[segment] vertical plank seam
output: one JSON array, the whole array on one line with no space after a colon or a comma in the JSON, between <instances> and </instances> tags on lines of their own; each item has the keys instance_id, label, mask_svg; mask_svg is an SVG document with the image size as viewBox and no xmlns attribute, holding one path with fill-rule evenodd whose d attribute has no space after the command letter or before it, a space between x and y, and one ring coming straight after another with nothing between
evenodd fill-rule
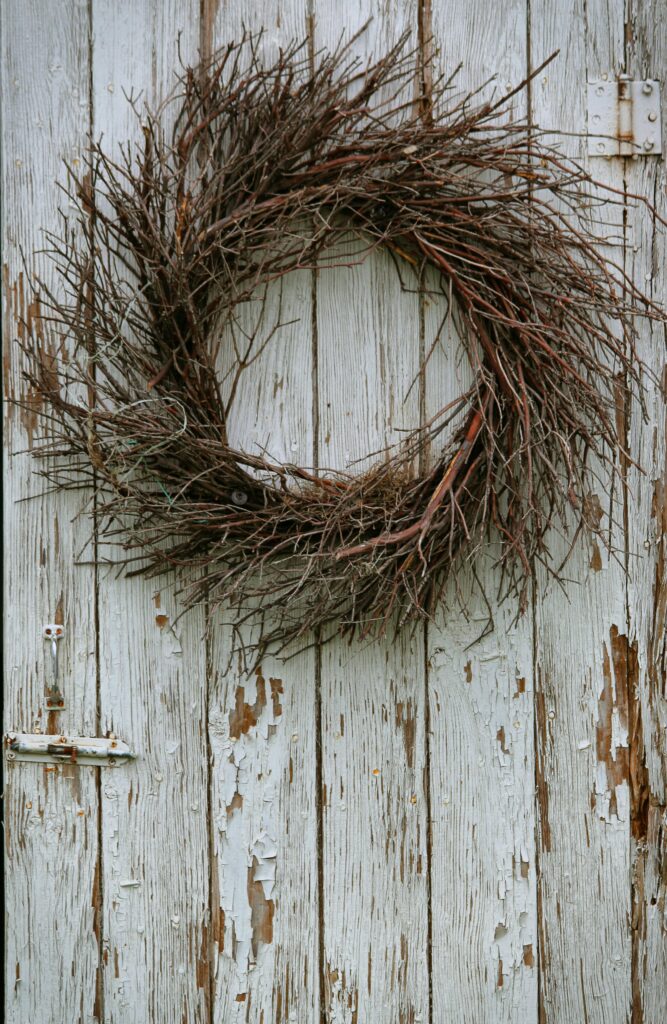
<instances>
[{"instance_id":1,"label":"vertical plank seam","mask_svg":"<svg viewBox=\"0 0 667 1024\"><path fill-rule=\"evenodd\" d=\"M424 781L426 820L426 883L427 917L426 956L428 988L428 1024L434 1024L433 1019L433 917L432 894L432 854L433 840L432 817L431 772L431 754L430 677L428 621L425 621L423 632L424 654L424 686L425 694L424 717L425 741L425 758Z\"/></svg>"},{"instance_id":2,"label":"vertical plank seam","mask_svg":"<svg viewBox=\"0 0 667 1024\"><path fill-rule=\"evenodd\" d=\"M213 915L219 916L219 907L213 907L213 896L214 890L213 873L215 869L213 823L213 781L212 774L213 756L209 726L210 702L213 689L213 655L210 626L210 617L211 611L208 593L205 602L206 631L205 636L205 682L204 721L206 761L206 829L208 857L208 907L204 917L208 931L208 940L205 945L208 959L208 987L205 995L208 1002L208 1010L205 1014L209 1024L213 1024L215 997L215 938L213 924Z\"/></svg>"},{"instance_id":3,"label":"vertical plank seam","mask_svg":"<svg viewBox=\"0 0 667 1024\"><path fill-rule=\"evenodd\" d=\"M210 731L210 704L214 690L213 683L213 647L211 633L211 611L209 595L207 590L204 607L205 623L205 678L204 723L206 759L206 847L208 854L208 865L207 882L208 886L207 905L204 916L204 926L207 930L207 941L200 945L208 959L208 984L205 996L207 1003L204 1013L208 1024L213 1024L215 1003L215 954L216 938L213 926L214 914L216 921L220 912L219 907L213 907L213 897L218 888L214 885L215 855L213 809L213 754ZM211 28L211 0L200 0L199 9L199 50L201 60L209 59L212 51Z\"/></svg>"},{"instance_id":4,"label":"vertical plank seam","mask_svg":"<svg viewBox=\"0 0 667 1024\"><path fill-rule=\"evenodd\" d=\"M8 834L8 803L6 762L3 758L0 764L0 785L3 796L2 807L2 833L0 845L0 870L2 871L3 893L6 897L9 881L9 860L6 849ZM9 974L9 959L5 952L1 976L5 983L5 995L2 1000L4 1015L8 1016L10 1004L9 997L11 980ZM0 106L0 158L4 155L4 130L5 98L3 94ZM3 913L2 949L6 951L9 947L9 913ZM2 353L4 358L9 339L5 336L4 329L5 320L3 307L0 319L0 338L2 342ZM7 430L3 437L2 460L3 473L8 463ZM3 539L5 536L5 500L4 495L0 505L0 526ZM4 38L4 13L6 16L6 5L0 5L0 43ZM4 265L4 216L2 216L3 230L0 234L0 267ZM10 725L5 716L5 705L8 707L10 701L6 700L3 705L2 718L3 730ZM2 401L3 427L5 424L5 407L6 393L3 385ZM4 186L3 162L0 162L0 186ZM3 681L6 677L4 670L5 664L4 654L5 649L3 644L2 669L3 667ZM5 583L6 576L3 571L3 602L6 596ZM4 214L4 206L0 201L0 214ZM0 46L0 55L4 55L4 51ZM4 295L4 302L8 302L8 296ZM7 695L4 687L2 695ZM0 190L0 199L4 190Z\"/></svg>"},{"instance_id":5,"label":"vertical plank seam","mask_svg":"<svg viewBox=\"0 0 667 1024\"><path fill-rule=\"evenodd\" d=\"M636 751L640 761L644 761L643 734L638 732L636 726L636 715L641 713L637 684L632 677L632 661L630 654L632 620L630 604L630 587L629 583L630 557L629 525L630 505L628 483L628 460L621 455L623 494L623 533L624 537L626 629L628 656L625 660L625 685L628 704L628 759L630 810L628 817L629 870L630 930L630 992L631 996L630 1019L633 1024L641 1024L644 1020L642 988L639 977L641 949L640 932L637 926L640 897L637 882L637 867L641 856L637 844L633 844L636 808L634 797L635 788L633 774L637 759L633 756L635 746L641 747ZM629 166L627 157L623 157L623 264L624 274L634 272L630 255L628 213L628 188ZM625 74L629 72L631 63L631 46L633 41L634 4L631 0L625 4L624 45L623 54ZM623 400L623 441L625 449L630 455L632 398L628 393L626 379Z\"/></svg>"},{"instance_id":6,"label":"vertical plank seam","mask_svg":"<svg viewBox=\"0 0 667 1024\"><path fill-rule=\"evenodd\" d=\"M426 905L427 918L426 943L427 995L428 999L427 1014L428 1024L433 1024L433 932L432 867L433 834L432 823L431 764L431 742L429 640L428 621L426 619L422 632L424 677L424 756L425 760L423 783L426 817ZM417 7L417 30L418 46L417 69L417 104L422 120L428 124L432 119L433 57L432 0L419 0ZM419 275L419 421L423 425L426 417L426 376L425 372L426 342L425 334L426 330L424 275L422 270ZM424 472L425 452L419 451L419 473Z\"/></svg>"},{"instance_id":7,"label":"vertical plank seam","mask_svg":"<svg viewBox=\"0 0 667 1024\"><path fill-rule=\"evenodd\" d=\"M640 1024L644 1021L642 991L638 975L640 951L639 932L636 926L638 906L638 888L636 882L636 870L639 859L639 850L632 843L635 806L633 796L634 785L632 775L634 763L633 750L637 738L636 729L629 724L636 721L635 701L638 697L637 691L631 693L631 660L629 656L625 660L625 678L623 684L626 690L628 705L628 780L630 811L627 822L629 851L628 864L629 868L630 936L630 1024ZM623 497L623 520L626 629L628 656L630 652L632 622L630 606L629 570L630 569L628 467L627 459L621 454L621 477ZM622 159L623 177L623 265L624 275L634 272L628 242L628 159L625 155ZM633 0L626 0L623 46L624 73L629 73L631 59L632 28L634 9ZM623 442L626 452L630 453L630 433L631 397L627 392L627 375L623 393ZM638 751L640 758L644 752Z\"/></svg>"},{"instance_id":8,"label":"vertical plank seam","mask_svg":"<svg viewBox=\"0 0 667 1024\"><path fill-rule=\"evenodd\" d=\"M536 925L535 937L536 953L535 961L536 977L536 1016L538 1024L547 1024L542 978L544 959L546 952L544 940L542 887L541 873L540 820L540 806L538 797L540 778L539 724L537 720L537 703L539 681L538 666L538 627L536 579L534 573L531 584L531 638L532 642L531 663L533 694L533 754L534 758L533 773L533 820L535 875L535 903ZM532 139L535 126L533 112L533 85L531 77L533 68L532 51L532 11L531 0L526 0L526 111L529 154L532 150Z\"/></svg>"},{"instance_id":9,"label":"vertical plank seam","mask_svg":"<svg viewBox=\"0 0 667 1024\"><path fill-rule=\"evenodd\" d=\"M540 755L539 746L540 733L537 715L537 701L539 681L538 668L537 613L537 591L536 582L533 577L531 589L532 619L532 648L533 704L533 734L534 756L533 784L534 829L535 885L536 917L536 926L535 941L537 953L535 960L536 966L536 998L537 1024L546 1024L547 1019L543 998L542 971L546 948L544 940L543 906L541 869L540 802L538 797L539 787Z\"/></svg>"},{"instance_id":10,"label":"vertical plank seam","mask_svg":"<svg viewBox=\"0 0 667 1024\"><path fill-rule=\"evenodd\" d=\"M325 965L324 836L323 767L322 733L323 723L322 694L322 659L321 630L317 629L315 636L314 666L315 706L315 787L317 886L317 922L318 992L314 1001L317 1017L322 1024L326 1024L328 1017L326 1002ZM315 266L311 272L311 380L312 402L311 408L313 472L317 474L320 466L319 439L320 414L319 405L319 339L317 318L318 314L318 272ZM314 0L308 0L306 14L309 64L311 73L314 69L315 53L315 25Z\"/></svg>"},{"instance_id":11,"label":"vertical plank seam","mask_svg":"<svg viewBox=\"0 0 667 1024\"><path fill-rule=\"evenodd\" d=\"M322 679L321 634L318 629L316 636L315 651L315 776L316 829L317 889L318 912L317 916L318 938L318 995L319 1011L318 1016L321 1024L327 1024L328 1017L326 1003L325 970L325 939L324 930L325 924L324 901L324 829L322 727Z\"/></svg>"},{"instance_id":12,"label":"vertical plank seam","mask_svg":"<svg viewBox=\"0 0 667 1024\"><path fill-rule=\"evenodd\" d=\"M95 893L97 904L94 909L98 948L97 952L98 958L95 983L95 1007L99 1014L98 1020L103 1023L106 1019L105 1008L104 963L104 888L102 770L98 767L96 771L97 819L97 861L96 868L97 884ZM102 733L102 698L100 652L100 591L98 518L96 514L98 502L95 472L93 478L93 523L92 527L93 561L93 611L95 652L96 732L99 737ZM94 13L93 0L88 0L87 7L88 29L87 49L88 65L88 144L92 146L94 138L95 119L94 96L94 42L93 25ZM96 362L92 368L93 387L96 379ZM94 335L91 339L91 348L95 343Z\"/></svg>"},{"instance_id":13,"label":"vertical plank seam","mask_svg":"<svg viewBox=\"0 0 667 1024\"><path fill-rule=\"evenodd\" d=\"M417 71L417 99L419 112L425 123L430 123L432 119L433 63L432 1L433 0L418 0L417 11L418 66Z\"/></svg>"}]
</instances>

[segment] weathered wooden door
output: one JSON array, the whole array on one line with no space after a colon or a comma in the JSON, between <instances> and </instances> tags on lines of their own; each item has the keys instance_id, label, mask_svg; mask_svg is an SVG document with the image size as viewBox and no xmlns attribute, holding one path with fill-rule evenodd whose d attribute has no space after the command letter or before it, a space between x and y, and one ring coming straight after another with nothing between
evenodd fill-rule
<instances>
[{"instance_id":1,"label":"weathered wooden door","mask_svg":"<svg viewBox=\"0 0 667 1024\"><path fill-rule=\"evenodd\" d=\"M516 626L509 607L492 607L495 630L478 641L487 611L477 604L399 642L368 646L333 644L246 676L231 654L224 626L205 642L198 613L179 620L170 580L157 587L96 566L80 497L40 496L29 458L39 410L28 405L5 409L5 731L102 737L112 734L136 751L137 760L114 768L5 761L7 902L6 1019L13 1024L237 1022L317 1024L488 1024L661 1024L667 1020L665 613L667 609L665 404L651 384L647 419L621 408L631 453L646 470L618 467L625 514L614 535L615 559L581 536L565 592L541 580L531 609ZM2 0L4 380L10 398L22 389L18 337L30 329L47 349L54 345L25 278L42 265L42 232L56 224L63 159L75 168L91 136L115 147L136 129L123 93L143 91L150 102L166 91L179 49L185 60L263 24L267 49L307 34L316 50L370 23L353 44L363 57L409 31L429 74L462 63L461 88L497 77L494 88L505 91L558 47L561 55L532 85L529 97L533 121L572 133L586 129L586 80L603 77L664 78L667 70L667 20L660 4L636 0L509 0L499 7L484 0L123 0ZM389 260L377 255L360 268L295 277L284 295L292 325L245 381L248 419L236 427L295 463L339 466L385 444L439 397L408 388L439 322L438 310L416 294L400 293ZM615 233L616 256L656 300L667 303L664 232L629 201ZM664 163L656 156L594 160L594 173L623 192L647 195L666 213ZM644 325L641 352L659 379L664 375L665 335ZM46 707L54 666L47 624L63 628L57 644L62 710ZM439 379L458 389L458 360L443 353ZM567 135L562 149L588 160L583 140ZM601 488L594 505L605 516L610 496Z\"/></svg>"}]
</instances>

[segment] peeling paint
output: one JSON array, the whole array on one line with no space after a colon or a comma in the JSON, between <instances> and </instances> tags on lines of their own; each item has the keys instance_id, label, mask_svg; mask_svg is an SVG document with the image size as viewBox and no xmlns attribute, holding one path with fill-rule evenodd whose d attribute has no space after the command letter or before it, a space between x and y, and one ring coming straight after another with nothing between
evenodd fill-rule
<instances>
[{"instance_id":1,"label":"peeling paint","mask_svg":"<svg viewBox=\"0 0 667 1024\"><path fill-rule=\"evenodd\" d=\"M412 701L408 699L406 702L400 701L396 703L396 727L402 729L405 749L406 763L409 768L414 768L416 727L415 709Z\"/></svg>"},{"instance_id":2,"label":"peeling paint","mask_svg":"<svg viewBox=\"0 0 667 1024\"><path fill-rule=\"evenodd\" d=\"M276 677L265 678L260 667L246 684L237 684L231 691L233 705L225 712L210 715L209 726L216 784L213 799L215 854L215 891L212 895L213 906L220 909L212 915L212 930L218 953L230 958L235 965L237 992L249 994L249 971L262 960L265 949L272 944L276 905L274 895L278 857L278 796L283 766L276 758L281 756L282 746L277 739L283 716L282 698L284 691L283 681Z\"/></svg>"},{"instance_id":3,"label":"peeling paint","mask_svg":"<svg viewBox=\"0 0 667 1024\"><path fill-rule=\"evenodd\" d=\"M267 876L265 870L266 864L253 857L252 865L248 869L248 902L251 909L251 921L252 937L251 942L253 961L257 961L261 944L270 944L273 940L273 927L274 901L266 898L266 886ZM271 889L273 884L275 869L270 873Z\"/></svg>"},{"instance_id":4,"label":"peeling paint","mask_svg":"<svg viewBox=\"0 0 667 1024\"><path fill-rule=\"evenodd\" d=\"M544 761L547 748L547 718L544 693L541 686L535 694L535 709L537 733L537 739L535 755L536 792L539 811L539 833L543 852L551 852L552 847L549 814L549 793L548 782L544 768Z\"/></svg>"},{"instance_id":5,"label":"peeling paint","mask_svg":"<svg viewBox=\"0 0 667 1024\"><path fill-rule=\"evenodd\" d=\"M229 734L232 739L237 739L243 734L248 733L251 728L257 725L257 721L266 705L266 685L260 669L257 669L256 699L253 705L245 703L245 689L242 685L236 688L236 702L234 711L229 715Z\"/></svg>"},{"instance_id":6,"label":"peeling paint","mask_svg":"<svg viewBox=\"0 0 667 1024\"><path fill-rule=\"evenodd\" d=\"M595 786L596 808L599 816L605 820L629 820L633 836L639 838L646 833L646 820L649 796L644 754L640 703L637 694L638 674L637 643L629 644L627 637L614 625L610 631L609 645L603 644L602 661L603 686L598 698L598 715L596 725L596 753L598 764Z\"/></svg>"}]
</instances>

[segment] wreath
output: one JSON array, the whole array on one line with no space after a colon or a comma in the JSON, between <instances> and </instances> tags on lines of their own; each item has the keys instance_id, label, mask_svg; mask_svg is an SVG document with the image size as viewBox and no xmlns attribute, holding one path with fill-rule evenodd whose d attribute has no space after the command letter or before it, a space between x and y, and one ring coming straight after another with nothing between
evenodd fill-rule
<instances>
[{"instance_id":1,"label":"wreath","mask_svg":"<svg viewBox=\"0 0 667 1024\"><path fill-rule=\"evenodd\" d=\"M138 110L142 138L113 157L96 144L67 188L71 211L48 241L58 286L35 285L55 336L73 343L73 358L45 357L42 344L27 342L29 386L46 407L51 432L39 449L43 472L57 488L93 486L92 513L100 536L121 546L127 572L153 575L178 568L184 605L233 606L240 617L262 615L262 641L286 643L322 626L372 636L432 613L449 578L477 557L490 534L500 539L500 598L511 593L524 608L536 560L558 574L549 550L550 526L600 528L587 512L592 476L625 449L616 414L619 395L642 392L632 318L663 316L615 263L601 256L592 208L627 198L597 184L526 121L511 117L511 94L485 102L455 93L451 80L437 83L427 97L405 100L414 77L414 56L401 44L372 65L360 66L345 47L310 58L305 44L290 46L268 67L258 58L257 37L246 38L179 74L172 93L156 111ZM473 384L426 424L419 424L366 471L317 471L230 446L228 435L240 375L277 332L252 332L242 347L230 342L244 308L297 268L317 271L349 261L331 254L354 231L365 254L383 246L397 266L397 287L423 289L427 268L434 269L471 366Z\"/></svg>"}]
</instances>

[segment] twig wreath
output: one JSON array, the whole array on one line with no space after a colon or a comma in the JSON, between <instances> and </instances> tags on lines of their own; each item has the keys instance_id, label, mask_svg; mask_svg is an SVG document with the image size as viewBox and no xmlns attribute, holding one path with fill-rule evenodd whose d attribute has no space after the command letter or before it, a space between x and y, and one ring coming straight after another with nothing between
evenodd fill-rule
<instances>
[{"instance_id":1,"label":"twig wreath","mask_svg":"<svg viewBox=\"0 0 667 1024\"><path fill-rule=\"evenodd\" d=\"M401 44L369 67L354 62L345 48L310 59L305 44L289 47L268 67L258 58L257 37L248 37L178 77L175 90L156 112L141 111L143 138L114 159L97 144L68 194L76 209L48 244L59 286L36 285L56 335L74 343L75 356L66 362L44 356L38 344L28 343L30 385L45 404L54 432L40 451L46 477L58 488L93 486L93 514L101 537L122 544L127 571L151 575L181 569L185 604L232 605L240 615L262 615L262 641L286 643L319 626L370 636L432 614L447 581L465 560L473 562L490 532L501 539L502 596L512 593L523 608L536 558L556 573L546 534L553 522L587 524L586 497L593 482L590 456L610 465L625 448L615 414L620 394L643 391L633 337L634 316L663 317L618 265L601 256L590 207L625 201L547 144L544 134L510 115L510 95L486 102L454 95L450 80L437 83L427 103L404 98L414 77L414 58ZM387 248L397 264L420 288L427 267L436 270L473 372L473 385L364 472L323 471L286 464L229 446L228 432L240 375L269 341L258 329L241 348L229 341L243 305L261 301L271 283L298 269L338 265L326 254L353 230L366 249ZM438 438L440 451L430 465L423 456Z\"/></svg>"}]
</instances>

